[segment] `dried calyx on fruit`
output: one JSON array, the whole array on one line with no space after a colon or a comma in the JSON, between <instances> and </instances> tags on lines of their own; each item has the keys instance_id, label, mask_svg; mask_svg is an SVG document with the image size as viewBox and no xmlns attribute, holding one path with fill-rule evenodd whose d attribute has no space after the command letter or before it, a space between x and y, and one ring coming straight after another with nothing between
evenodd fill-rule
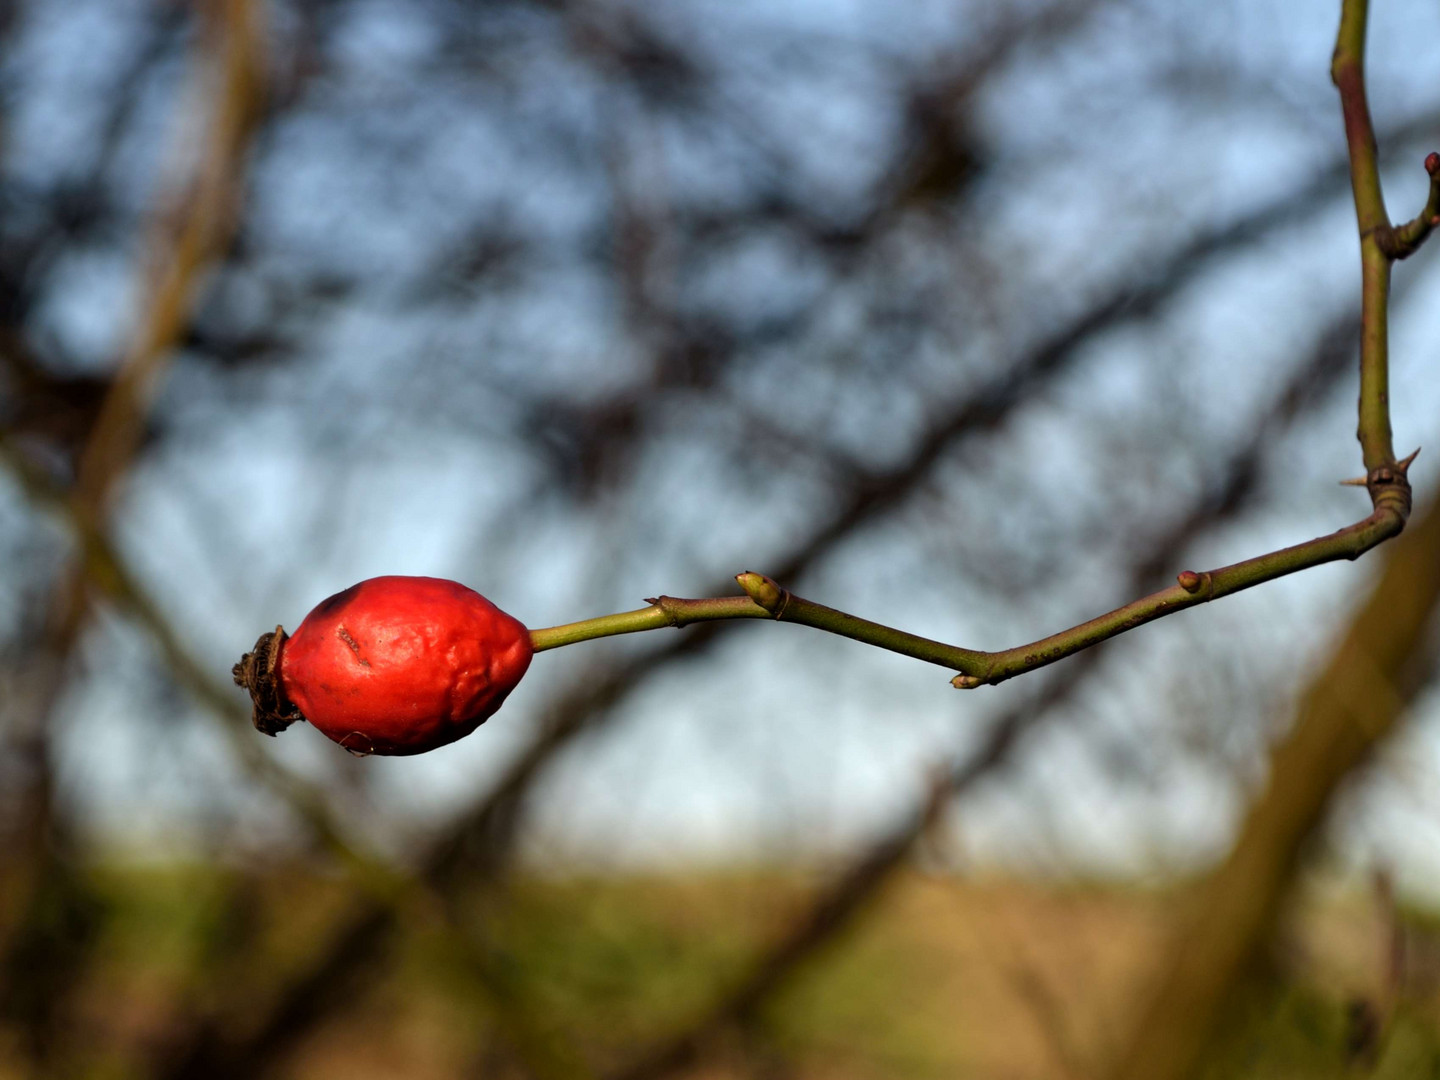
<instances>
[{"instance_id":1,"label":"dried calyx on fruit","mask_svg":"<svg viewBox=\"0 0 1440 1080\"><path fill-rule=\"evenodd\" d=\"M263 636L232 670L236 682L251 692L255 728L272 736L298 720L304 720L354 754L411 755L434 749L467 735L496 712L527 670L534 651L526 627L472 590L455 582L427 577L384 576L366 580L317 604L292 636L279 627Z\"/></svg>"}]
</instances>

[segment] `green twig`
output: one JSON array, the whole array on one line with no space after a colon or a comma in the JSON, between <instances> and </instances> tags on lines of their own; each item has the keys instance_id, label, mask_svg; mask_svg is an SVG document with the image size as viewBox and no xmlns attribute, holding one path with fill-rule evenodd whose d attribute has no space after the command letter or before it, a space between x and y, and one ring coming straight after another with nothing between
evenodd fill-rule
<instances>
[{"instance_id":1,"label":"green twig","mask_svg":"<svg viewBox=\"0 0 1440 1080\"><path fill-rule=\"evenodd\" d=\"M766 618L809 626L960 672L952 684L962 689L994 684L1058 660L1161 617L1326 562L1354 558L1401 531L1409 511L1411 493L1403 475L1413 457L1391 468L1388 481L1378 487L1375 511L1364 520L1326 536L1207 572L1182 571L1174 585L1066 630L1031 643L996 652L973 650L939 642L842 612L795 595L761 574L746 571L735 578L749 598L681 599L661 596L651 601L651 607L530 632L536 652L591 639L695 622L735 618Z\"/></svg>"},{"instance_id":2,"label":"green twig","mask_svg":"<svg viewBox=\"0 0 1440 1080\"><path fill-rule=\"evenodd\" d=\"M1416 219L1398 228L1392 226L1386 211L1378 168L1376 140L1367 100L1364 69L1368 0L1344 0L1331 69L1332 79L1340 94L1361 250L1363 328L1361 346L1361 383L1358 435L1369 474L1395 464L1388 407L1388 297L1392 263L1413 253L1430 233L1440 215L1440 155L1430 154L1424 163L1432 181L1426 206Z\"/></svg>"},{"instance_id":3,"label":"green twig","mask_svg":"<svg viewBox=\"0 0 1440 1080\"><path fill-rule=\"evenodd\" d=\"M533 649L538 652L596 638L632 633L665 627L681 627L697 622L741 618L771 618L770 612L743 597L703 599L684 599L662 596L648 600L646 608L594 618L564 625L530 631Z\"/></svg>"},{"instance_id":4,"label":"green twig","mask_svg":"<svg viewBox=\"0 0 1440 1080\"><path fill-rule=\"evenodd\" d=\"M1399 228L1391 225L1384 204L1375 136L1366 98L1363 63L1369 0L1345 0L1332 64L1332 78L1340 92L1362 257L1362 318L1358 436L1367 473L1361 481L1371 496L1373 513L1355 524L1310 541L1207 572L1182 571L1176 584L1038 641L997 652L971 650L938 642L841 612L794 595L762 575L746 572L736 578L750 598L681 599L659 596L647 608L530 632L536 652L599 637L729 618L766 618L810 626L958 671L952 685L964 689L997 683L1060 659L1166 615L1326 562L1355 558L1402 531L1412 506L1407 471L1416 454L1397 462L1393 451L1388 398L1388 304L1392 263L1415 252L1440 221L1440 154L1431 153L1424 162L1431 179L1429 198L1419 216Z\"/></svg>"},{"instance_id":5,"label":"green twig","mask_svg":"<svg viewBox=\"0 0 1440 1080\"><path fill-rule=\"evenodd\" d=\"M1430 179L1429 193L1426 204L1415 218L1403 225L1395 227L1384 235L1387 239L1386 252L1392 259L1399 260L1406 258L1417 250L1435 227L1440 224L1440 153L1431 152L1427 157L1424 164Z\"/></svg>"}]
</instances>

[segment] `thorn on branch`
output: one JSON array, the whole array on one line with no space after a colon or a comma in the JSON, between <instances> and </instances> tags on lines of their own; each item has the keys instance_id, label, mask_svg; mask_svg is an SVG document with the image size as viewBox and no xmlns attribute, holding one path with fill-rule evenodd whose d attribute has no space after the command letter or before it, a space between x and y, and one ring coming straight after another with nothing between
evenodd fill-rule
<instances>
[{"instance_id":1,"label":"thorn on branch","mask_svg":"<svg viewBox=\"0 0 1440 1080\"><path fill-rule=\"evenodd\" d=\"M1408 479L1408 469L1420 452L1419 447L1405 458L1390 464L1380 465L1371 471L1364 482L1370 486L1377 486L1401 484L1406 483Z\"/></svg>"},{"instance_id":2,"label":"thorn on branch","mask_svg":"<svg viewBox=\"0 0 1440 1080\"><path fill-rule=\"evenodd\" d=\"M1367 478L1366 485L1373 505L1378 513L1382 508L1387 508L1397 515L1402 528L1411 511L1412 491L1408 478L1408 469L1420 452L1418 447L1413 453L1398 461L1381 465L1371 470Z\"/></svg>"}]
</instances>

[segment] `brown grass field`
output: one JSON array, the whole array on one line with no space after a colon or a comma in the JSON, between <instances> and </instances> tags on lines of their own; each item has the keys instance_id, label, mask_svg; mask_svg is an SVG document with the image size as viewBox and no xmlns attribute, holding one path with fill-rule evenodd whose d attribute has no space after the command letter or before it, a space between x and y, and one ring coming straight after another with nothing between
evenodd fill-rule
<instances>
[{"instance_id":1,"label":"brown grass field","mask_svg":"<svg viewBox=\"0 0 1440 1080\"><path fill-rule=\"evenodd\" d=\"M1122 1038L1177 904L1171 895L1112 885L1047 885L1008 879L958 879L909 872L807 965L751 1026L712 1039L696 1078L753 1076L863 1080L954 1077L1075 1080L1095 1074ZM524 1016L529 1027L598 1077L629 1062L638 1050L695 1019L804 904L811 886L794 876L738 874L528 881L514 885L503 899L476 900L466 915L493 945L498 970L509 972L504 1017ZM1228 1030L1212 1047L1211 1077L1431 1076L1440 1061L1440 930L1424 912L1390 911L1362 883L1350 888L1313 885L1292 908L1265 964L1234 1004ZM107 909L103 963L88 976L73 1005L74 1052L85 1076L139 1077L134 1063L173 1034L182 1003L204 1010L216 993L263 1003L279 975L298 966L322 941L345 893L336 884L301 872L243 888L210 870L124 870L97 875ZM350 1011L309 1039L286 1073L309 1080L519 1075L495 1049L512 1033L455 957L438 922L419 917L397 965L371 971ZM260 945L235 949L232 939L241 908Z\"/></svg>"}]
</instances>

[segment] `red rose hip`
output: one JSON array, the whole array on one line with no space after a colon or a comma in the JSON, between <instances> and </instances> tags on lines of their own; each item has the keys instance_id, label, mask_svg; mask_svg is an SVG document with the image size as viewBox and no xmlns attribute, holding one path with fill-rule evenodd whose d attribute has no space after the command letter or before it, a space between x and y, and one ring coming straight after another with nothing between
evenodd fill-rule
<instances>
[{"instance_id":1,"label":"red rose hip","mask_svg":"<svg viewBox=\"0 0 1440 1080\"><path fill-rule=\"evenodd\" d=\"M317 604L291 637L278 626L235 666L235 681L252 692L255 727L272 736L296 720L306 720L331 739L355 754L408 755L426 752L466 736L496 711L527 670L534 651L526 627L466 586L437 578L390 576L366 580Z\"/></svg>"}]
</instances>

